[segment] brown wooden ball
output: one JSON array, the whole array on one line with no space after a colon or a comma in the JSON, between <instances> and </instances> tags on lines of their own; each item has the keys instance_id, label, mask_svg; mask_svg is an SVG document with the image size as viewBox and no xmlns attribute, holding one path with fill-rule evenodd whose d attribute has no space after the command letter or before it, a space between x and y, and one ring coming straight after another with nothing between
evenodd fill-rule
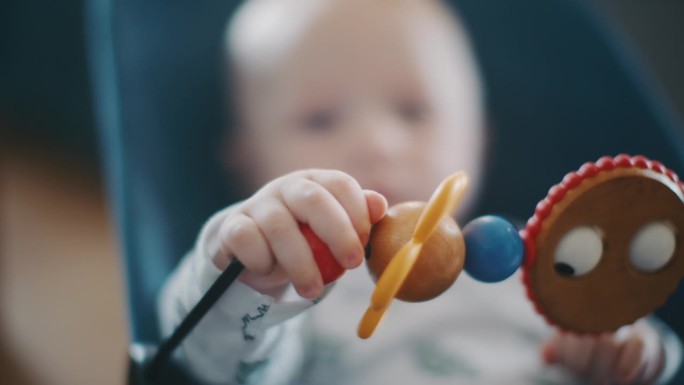
<instances>
[{"instance_id":1,"label":"brown wooden ball","mask_svg":"<svg viewBox=\"0 0 684 385\"><path fill-rule=\"evenodd\" d=\"M423 246L420 254L412 270L397 294L395 298L409 302L421 302L435 298L449 288L454 282L463 268L465 252L465 243L459 227L453 218L445 216ZM425 202L406 202L391 207L384 218L373 226L368 246L367 264L371 275L376 282L394 255L404 244L410 240L419 217L425 206Z\"/></svg>"}]
</instances>

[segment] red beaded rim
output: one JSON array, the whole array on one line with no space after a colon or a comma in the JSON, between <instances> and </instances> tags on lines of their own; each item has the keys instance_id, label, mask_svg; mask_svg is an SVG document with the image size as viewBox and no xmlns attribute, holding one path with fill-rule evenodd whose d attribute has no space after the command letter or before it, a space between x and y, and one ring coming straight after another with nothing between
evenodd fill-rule
<instances>
[{"instance_id":1,"label":"red beaded rim","mask_svg":"<svg viewBox=\"0 0 684 385\"><path fill-rule=\"evenodd\" d=\"M625 154L621 154L614 157L603 156L594 163L590 162L585 163L576 171L571 172L565 175L561 182L551 187L546 197L537 204L534 215L528 220L525 228L520 231L520 236L523 241L525 252L522 271L522 278L528 298L532 301L537 312L544 317L549 324L559 326L548 317L537 301L531 287L530 276L530 271L536 260L535 242L543 223L550 215L554 206L564 199L567 192L578 186L585 180L591 179L599 173L620 168L638 168L652 171L665 176L677 185L684 195L684 185L675 172L667 168L663 164L640 155L632 156Z\"/></svg>"}]
</instances>

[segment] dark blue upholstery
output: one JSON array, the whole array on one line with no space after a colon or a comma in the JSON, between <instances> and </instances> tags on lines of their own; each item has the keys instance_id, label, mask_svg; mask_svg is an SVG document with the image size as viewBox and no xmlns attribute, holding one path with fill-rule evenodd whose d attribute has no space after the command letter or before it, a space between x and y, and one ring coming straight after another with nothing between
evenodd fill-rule
<instances>
[{"instance_id":1,"label":"dark blue upholstery","mask_svg":"<svg viewBox=\"0 0 684 385\"><path fill-rule=\"evenodd\" d=\"M202 224L212 212L230 202L218 163L219 135L222 124L219 72L219 46L224 23L234 4L224 1L183 2L177 1L92 0L88 4L92 76L95 88L96 110L111 200L118 227L125 263L132 338L136 341L159 341L154 304L159 287L184 253L189 249Z\"/></svg>"},{"instance_id":2,"label":"dark blue upholstery","mask_svg":"<svg viewBox=\"0 0 684 385\"><path fill-rule=\"evenodd\" d=\"M131 333L133 341L159 341L154 303L160 285L193 242L203 221L214 211L235 199L218 164L219 134L222 126L219 48L224 24L238 2L210 0L195 2L172 0L90 0L87 4L90 56L98 120L111 200L118 226L127 277ZM610 25L583 0L457 0L465 21L471 31L486 81L492 133L490 171L478 213L500 213L525 220L551 185L586 161L623 152L641 154L660 160L680 174L684 173L683 130L665 101ZM680 291L660 313L666 320L684 334L684 289Z\"/></svg>"}]
</instances>

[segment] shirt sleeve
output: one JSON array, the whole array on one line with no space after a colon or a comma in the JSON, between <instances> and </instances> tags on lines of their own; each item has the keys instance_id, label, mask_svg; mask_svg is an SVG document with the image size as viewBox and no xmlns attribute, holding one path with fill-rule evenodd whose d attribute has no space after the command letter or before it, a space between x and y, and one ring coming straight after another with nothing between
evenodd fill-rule
<instances>
[{"instance_id":1,"label":"shirt sleeve","mask_svg":"<svg viewBox=\"0 0 684 385\"><path fill-rule=\"evenodd\" d=\"M302 336L304 311L314 305L329 291L327 287L322 296L314 300L302 299L291 287L278 302L272 297L260 293L236 280L185 340L180 349L180 359L193 375L203 382L209 384L247 384L251 383L270 384L289 383L296 377L303 362ZM159 302L161 329L164 336L169 336L222 272L212 263L212 258L219 250L218 230L223 219L230 213L231 206L214 215L203 228L193 251L186 255L163 288Z\"/></svg>"}]
</instances>

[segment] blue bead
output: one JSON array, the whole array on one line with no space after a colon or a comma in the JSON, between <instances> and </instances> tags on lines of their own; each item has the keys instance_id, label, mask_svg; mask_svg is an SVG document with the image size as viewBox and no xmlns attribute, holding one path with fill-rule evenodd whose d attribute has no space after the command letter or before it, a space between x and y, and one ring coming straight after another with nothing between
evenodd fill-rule
<instances>
[{"instance_id":1,"label":"blue bead","mask_svg":"<svg viewBox=\"0 0 684 385\"><path fill-rule=\"evenodd\" d=\"M488 215L473 219L463 229L466 251L464 270L472 277L483 282L498 282L504 280L513 274L521 265L523 258L523 243L516 228L509 222L498 216Z\"/></svg>"}]
</instances>

